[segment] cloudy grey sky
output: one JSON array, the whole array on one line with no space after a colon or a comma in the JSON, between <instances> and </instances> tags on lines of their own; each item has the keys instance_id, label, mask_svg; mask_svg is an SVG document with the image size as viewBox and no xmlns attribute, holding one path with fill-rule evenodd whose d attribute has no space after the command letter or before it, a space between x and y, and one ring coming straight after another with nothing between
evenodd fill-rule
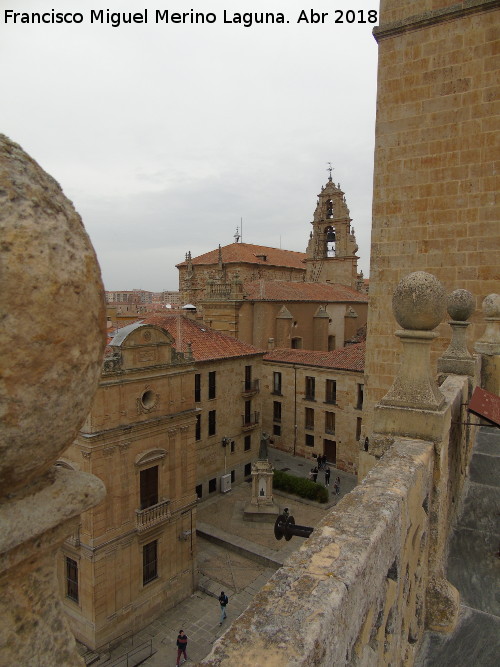
<instances>
[{"instance_id":1,"label":"cloudy grey sky","mask_svg":"<svg viewBox=\"0 0 500 667\"><path fill-rule=\"evenodd\" d=\"M360 266L368 276L369 266L377 49L368 20L368 10L378 10L378 0L303 1L299 0L109 0L105 3L89 0L0 0L0 61L2 73L1 131L17 142L57 180L80 213L97 252L106 289L178 289L176 265L189 249L194 256L231 242L242 217L244 242L305 251L318 192L327 179L327 161L333 162L333 178L344 190L359 244ZM7 12L78 12L84 18L80 24L22 24ZM289 23L245 26L224 21L224 9L229 21L235 12L282 12ZM91 9L118 12L141 12L148 8L148 24L91 23ZM156 10L174 12L215 13L216 23L204 24L155 22ZM316 13L327 12L324 23L296 23L303 9L308 17L312 6Z\"/></svg>"}]
</instances>

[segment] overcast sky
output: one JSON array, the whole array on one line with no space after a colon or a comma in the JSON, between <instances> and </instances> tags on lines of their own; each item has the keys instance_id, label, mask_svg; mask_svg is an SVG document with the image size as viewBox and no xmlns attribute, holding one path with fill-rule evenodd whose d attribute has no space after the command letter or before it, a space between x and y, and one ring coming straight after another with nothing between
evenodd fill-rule
<instances>
[{"instance_id":1,"label":"overcast sky","mask_svg":"<svg viewBox=\"0 0 500 667\"><path fill-rule=\"evenodd\" d=\"M82 217L97 252L106 289L178 289L177 264L189 249L194 256L231 242L242 217L244 242L305 252L318 192L328 178L327 161L334 167L333 179L345 192L359 246L360 266L368 276L371 215L377 48L371 33L374 23L357 23L378 7L378 0L299 1L295 0L156 0L110 0L105 3L89 0L0 0L0 60L2 75L1 131L17 142L57 180ZM21 24L4 12L79 12L84 19L80 24ZM224 21L224 9L229 21L235 12L282 12L289 23L245 26ZM118 12L141 12L148 8L148 24L91 23L91 9ZM195 24L155 23L156 10L175 12L214 13L215 23ZM328 12L324 24L296 23L303 9L308 17L312 6L317 13Z\"/></svg>"}]
</instances>

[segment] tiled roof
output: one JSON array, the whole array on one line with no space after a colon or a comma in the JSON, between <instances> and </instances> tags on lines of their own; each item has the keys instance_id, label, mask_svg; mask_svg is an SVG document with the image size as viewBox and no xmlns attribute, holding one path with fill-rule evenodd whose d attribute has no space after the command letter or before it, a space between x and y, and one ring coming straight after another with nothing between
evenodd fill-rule
<instances>
[{"instance_id":1,"label":"tiled roof","mask_svg":"<svg viewBox=\"0 0 500 667\"><path fill-rule=\"evenodd\" d=\"M244 283L244 292L247 300L258 301L313 301L322 303L347 302L368 303L368 296L351 288L340 284L282 281L259 281Z\"/></svg>"},{"instance_id":2,"label":"tiled roof","mask_svg":"<svg viewBox=\"0 0 500 667\"><path fill-rule=\"evenodd\" d=\"M320 367L333 369L353 371L364 371L365 347L365 342L345 347L334 351L327 352L291 349L276 349L267 353L263 357L264 361L295 364Z\"/></svg>"},{"instance_id":3,"label":"tiled roof","mask_svg":"<svg viewBox=\"0 0 500 667\"><path fill-rule=\"evenodd\" d=\"M242 342L230 336L214 330L203 324L180 315L168 315L152 314L142 319L142 324L153 324L164 328L174 339L174 346L177 351L185 352L189 349L187 343L190 342L192 351L195 361L204 361L237 357L258 354L263 352L253 346ZM179 326L181 340L179 345Z\"/></svg>"},{"instance_id":4,"label":"tiled roof","mask_svg":"<svg viewBox=\"0 0 500 667\"><path fill-rule=\"evenodd\" d=\"M233 243L221 248L222 260L224 264L233 263L246 263L263 265L276 266L305 270L305 264L306 254L301 252L291 251L244 243ZM219 254L219 250L216 249L191 259L193 265L212 265L218 263ZM186 261L175 265L179 267L187 265ZM267 259L262 259L263 255Z\"/></svg>"}]
</instances>

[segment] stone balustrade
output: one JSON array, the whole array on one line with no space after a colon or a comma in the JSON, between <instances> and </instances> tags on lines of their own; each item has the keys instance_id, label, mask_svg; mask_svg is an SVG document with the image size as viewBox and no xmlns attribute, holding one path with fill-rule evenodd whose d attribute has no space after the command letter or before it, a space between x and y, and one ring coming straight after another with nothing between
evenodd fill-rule
<instances>
[{"instance_id":1,"label":"stone balustrade","mask_svg":"<svg viewBox=\"0 0 500 667\"><path fill-rule=\"evenodd\" d=\"M170 505L170 500L166 499L150 507L141 510L137 509L136 512L136 525L139 532L150 528L166 520L171 516Z\"/></svg>"}]
</instances>

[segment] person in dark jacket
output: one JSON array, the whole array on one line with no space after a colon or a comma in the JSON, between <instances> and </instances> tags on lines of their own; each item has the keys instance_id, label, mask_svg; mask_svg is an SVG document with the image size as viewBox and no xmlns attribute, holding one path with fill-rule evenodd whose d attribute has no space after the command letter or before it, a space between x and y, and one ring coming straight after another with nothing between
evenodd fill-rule
<instances>
[{"instance_id":1,"label":"person in dark jacket","mask_svg":"<svg viewBox=\"0 0 500 667\"><path fill-rule=\"evenodd\" d=\"M220 604L221 613L220 620L220 625L222 625L223 620L227 617L226 614L226 606L228 602L228 598L225 594L223 590L221 593L218 599Z\"/></svg>"},{"instance_id":2,"label":"person in dark jacket","mask_svg":"<svg viewBox=\"0 0 500 667\"><path fill-rule=\"evenodd\" d=\"M188 639L187 636L182 629L179 632L177 639L177 658L176 665L179 666L180 664L180 658L183 653L185 662L188 660L186 652L187 644Z\"/></svg>"}]
</instances>

